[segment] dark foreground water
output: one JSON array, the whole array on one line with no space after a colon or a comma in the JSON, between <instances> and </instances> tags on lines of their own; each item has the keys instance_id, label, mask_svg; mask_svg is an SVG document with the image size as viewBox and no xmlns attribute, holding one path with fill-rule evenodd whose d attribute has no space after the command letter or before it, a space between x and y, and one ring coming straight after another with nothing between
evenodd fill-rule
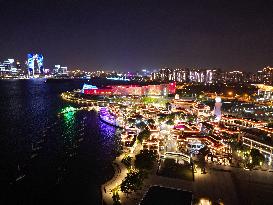
<instances>
[{"instance_id":1,"label":"dark foreground water","mask_svg":"<svg viewBox=\"0 0 273 205\"><path fill-rule=\"evenodd\" d=\"M0 80L0 186L1 190L0 195L0 204L78 204L100 204L100 185L113 175L113 171L111 163L116 154L118 143L115 134L116 130L112 127L103 123L99 120L96 112L88 112L84 111L58 116L59 111L69 105L59 97L61 92L74 89L81 87L83 82L75 81L65 81L44 83L44 80Z\"/></svg>"}]
</instances>

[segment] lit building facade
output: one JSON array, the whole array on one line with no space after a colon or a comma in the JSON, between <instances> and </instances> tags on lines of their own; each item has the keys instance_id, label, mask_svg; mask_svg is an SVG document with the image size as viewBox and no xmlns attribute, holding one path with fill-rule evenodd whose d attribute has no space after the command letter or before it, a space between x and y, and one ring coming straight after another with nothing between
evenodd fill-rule
<instances>
[{"instance_id":1,"label":"lit building facade","mask_svg":"<svg viewBox=\"0 0 273 205\"><path fill-rule=\"evenodd\" d=\"M1 76L14 76L18 74L18 71L15 60L13 59L8 59L6 60L2 63L0 63L0 70Z\"/></svg>"},{"instance_id":2,"label":"lit building facade","mask_svg":"<svg viewBox=\"0 0 273 205\"><path fill-rule=\"evenodd\" d=\"M257 149L269 159L269 164L273 163L272 162L273 152L273 143L272 136L273 138L272 130L267 128L249 128L242 130L242 131L239 136L240 140L244 143L243 144L247 146L251 149Z\"/></svg>"},{"instance_id":3,"label":"lit building facade","mask_svg":"<svg viewBox=\"0 0 273 205\"><path fill-rule=\"evenodd\" d=\"M211 114L210 107L202 103L196 103L193 107L193 113L199 117L203 116L204 117L209 117Z\"/></svg>"},{"instance_id":4,"label":"lit building facade","mask_svg":"<svg viewBox=\"0 0 273 205\"><path fill-rule=\"evenodd\" d=\"M56 76L68 76L68 68L66 66L56 65L55 66L53 70L53 75Z\"/></svg>"},{"instance_id":5,"label":"lit building facade","mask_svg":"<svg viewBox=\"0 0 273 205\"><path fill-rule=\"evenodd\" d=\"M161 69L157 72L152 73L151 78L151 80L167 82L169 81L184 82L208 83L213 83L217 81L217 77L218 70L216 69L200 69L180 68L164 68L162 69Z\"/></svg>"},{"instance_id":6,"label":"lit building facade","mask_svg":"<svg viewBox=\"0 0 273 205\"><path fill-rule=\"evenodd\" d=\"M273 100L273 86L266 85L262 84L257 84L255 85L258 89L257 96L257 101L268 101Z\"/></svg>"},{"instance_id":7,"label":"lit building facade","mask_svg":"<svg viewBox=\"0 0 273 205\"><path fill-rule=\"evenodd\" d=\"M134 95L141 96L145 95L150 96L165 96L169 94L175 94L176 88L176 83L168 83L170 84L150 85L143 86L137 85L126 85L110 86L102 88L98 88L95 86L91 87L86 86L86 83L82 90L84 94L97 95L124 95L122 96L130 95Z\"/></svg>"},{"instance_id":8,"label":"lit building facade","mask_svg":"<svg viewBox=\"0 0 273 205\"><path fill-rule=\"evenodd\" d=\"M221 99L218 95L215 99L215 103L214 110L215 119L218 123L221 119L221 108L222 104Z\"/></svg>"},{"instance_id":9,"label":"lit building facade","mask_svg":"<svg viewBox=\"0 0 273 205\"><path fill-rule=\"evenodd\" d=\"M258 71L259 77L260 82L267 85L273 85L273 67L268 66L264 68L262 69L264 70Z\"/></svg>"},{"instance_id":10,"label":"lit building facade","mask_svg":"<svg viewBox=\"0 0 273 205\"><path fill-rule=\"evenodd\" d=\"M44 74L44 59L42 54L29 54L27 55L28 59L27 62L28 68L28 72L29 76L40 75L40 74ZM37 63L37 66L34 65L36 65L35 62Z\"/></svg>"}]
</instances>

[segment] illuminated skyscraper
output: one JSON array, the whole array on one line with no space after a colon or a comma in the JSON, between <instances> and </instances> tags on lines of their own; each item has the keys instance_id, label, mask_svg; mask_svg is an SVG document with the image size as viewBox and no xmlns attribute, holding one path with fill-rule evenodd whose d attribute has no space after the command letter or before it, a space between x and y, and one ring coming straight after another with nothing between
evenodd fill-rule
<instances>
[{"instance_id":1,"label":"illuminated skyscraper","mask_svg":"<svg viewBox=\"0 0 273 205\"><path fill-rule=\"evenodd\" d=\"M40 74L44 74L43 57L43 55L41 54L28 54L28 72L29 76L39 75ZM34 65L36 65L37 63L37 66ZM35 63L36 61L36 64Z\"/></svg>"},{"instance_id":2,"label":"illuminated skyscraper","mask_svg":"<svg viewBox=\"0 0 273 205\"><path fill-rule=\"evenodd\" d=\"M257 72L259 72L261 77L260 76L260 81L264 84L268 85L272 85L273 83L273 68L269 66L266 67L262 69L264 70L260 71Z\"/></svg>"},{"instance_id":3,"label":"illuminated skyscraper","mask_svg":"<svg viewBox=\"0 0 273 205\"><path fill-rule=\"evenodd\" d=\"M5 60L2 64L0 62L0 75L4 75L13 76L17 75L17 71L18 71L15 65L15 63L14 59L9 59Z\"/></svg>"}]
</instances>

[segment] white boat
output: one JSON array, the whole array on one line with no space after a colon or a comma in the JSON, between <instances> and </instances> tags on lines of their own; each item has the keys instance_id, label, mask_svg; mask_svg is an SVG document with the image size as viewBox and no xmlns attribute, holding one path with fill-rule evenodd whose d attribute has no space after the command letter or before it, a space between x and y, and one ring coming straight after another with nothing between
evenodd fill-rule
<instances>
[{"instance_id":1,"label":"white boat","mask_svg":"<svg viewBox=\"0 0 273 205\"><path fill-rule=\"evenodd\" d=\"M22 173L18 175L15 181L19 181L23 179L26 175L23 173ZM19 164L18 165L17 170L19 174L21 171Z\"/></svg>"},{"instance_id":2,"label":"white boat","mask_svg":"<svg viewBox=\"0 0 273 205\"><path fill-rule=\"evenodd\" d=\"M37 153L33 153L31 156L31 160L32 159L38 156L38 154Z\"/></svg>"},{"instance_id":3,"label":"white boat","mask_svg":"<svg viewBox=\"0 0 273 205\"><path fill-rule=\"evenodd\" d=\"M32 149L33 151L37 151L41 149L43 147L39 146L34 146L34 143L32 143Z\"/></svg>"}]
</instances>

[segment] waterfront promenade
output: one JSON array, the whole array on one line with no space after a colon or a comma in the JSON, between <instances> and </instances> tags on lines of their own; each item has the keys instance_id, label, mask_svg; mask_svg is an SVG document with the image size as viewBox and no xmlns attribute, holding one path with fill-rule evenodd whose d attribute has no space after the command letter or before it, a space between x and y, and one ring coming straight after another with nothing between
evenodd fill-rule
<instances>
[{"instance_id":1,"label":"waterfront promenade","mask_svg":"<svg viewBox=\"0 0 273 205\"><path fill-rule=\"evenodd\" d=\"M101 186L102 200L102 204L108 205L112 205L113 203L112 197L113 195L112 190L116 187L121 184L122 180L126 177L128 171L124 164L121 163L121 161L125 155L126 154L122 154L114 160L113 165L115 172L113 178L111 179ZM120 195L122 195L122 192L119 192Z\"/></svg>"},{"instance_id":2,"label":"waterfront promenade","mask_svg":"<svg viewBox=\"0 0 273 205\"><path fill-rule=\"evenodd\" d=\"M113 161L113 165L115 172L113 178L108 181L101 186L102 200L102 204L108 205L112 205L113 203L112 197L113 195L112 190L122 183L122 181L126 176L128 172L128 170L125 166L121 161L125 156L126 155L127 155L133 158L140 152L141 146L140 144L135 143L133 147L130 149L130 153L124 153L119 156ZM119 191L119 195L121 203L131 205L136 204L136 202L131 202L128 200L128 196L126 196L123 192Z\"/></svg>"},{"instance_id":3,"label":"waterfront promenade","mask_svg":"<svg viewBox=\"0 0 273 205\"><path fill-rule=\"evenodd\" d=\"M273 185L273 174L272 172L256 170L248 171L238 168L233 168L229 166L226 166L210 164L207 169L207 174L202 174L200 169L195 175L195 181L189 181L159 176L156 175L156 170L152 171L147 179L144 180L144 185L142 189L127 196L121 192L119 192L121 201L122 204L131 205L138 204L148 190L150 186L157 185L185 190L193 192L195 198L207 198L213 201L223 200L225 205L250 204L251 200L256 205L259 201L263 204L270 204L271 197L273 193L273 189L271 188ZM116 168L115 176L108 182L102 186L102 194L105 204L113 205L111 189L122 182L122 180L126 175L127 171L125 167L120 161L122 159L123 155L113 161L120 167L120 171ZM103 189L105 185L106 189L106 194ZM263 194L263 198L259 197Z\"/></svg>"}]
</instances>

